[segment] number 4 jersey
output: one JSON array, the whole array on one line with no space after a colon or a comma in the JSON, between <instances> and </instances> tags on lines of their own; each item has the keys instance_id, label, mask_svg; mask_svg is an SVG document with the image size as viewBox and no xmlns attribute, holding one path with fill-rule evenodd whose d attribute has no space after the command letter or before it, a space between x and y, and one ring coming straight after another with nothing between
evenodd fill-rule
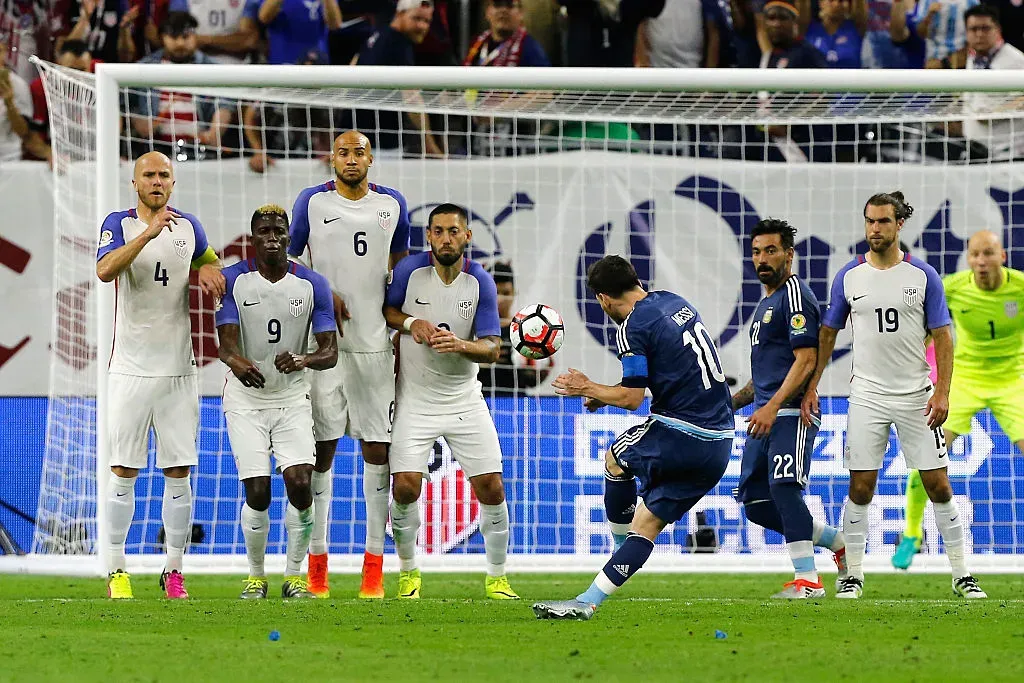
<instances>
[{"instance_id":1,"label":"number 4 jersey","mask_svg":"<svg viewBox=\"0 0 1024 683\"><path fill-rule=\"evenodd\" d=\"M734 422L730 394L716 348L696 309L682 297L667 291L653 291L636 303L633 309L620 326L617 335L618 354L622 364L624 387L649 388L652 395L651 413L656 419L699 438L719 439L733 436Z\"/></svg>"},{"instance_id":2,"label":"number 4 jersey","mask_svg":"<svg viewBox=\"0 0 1024 683\"><path fill-rule=\"evenodd\" d=\"M841 269L832 283L829 305L821 324L834 329L843 329L848 318L852 319L853 345L853 378L851 382L851 396L867 394L906 395L917 393L930 387L929 368L925 355L925 341L931 330L950 325L950 317L946 305L942 283L934 267L906 253L902 261L887 269L878 269L869 264L862 254Z\"/></svg>"},{"instance_id":3,"label":"number 4 jersey","mask_svg":"<svg viewBox=\"0 0 1024 683\"><path fill-rule=\"evenodd\" d=\"M148 377L181 376L196 373L196 365L193 354L189 308L189 273L193 265L216 261L216 256L209 247L203 227L194 215L170 209L181 216L144 247L129 267L117 277L113 348L108 369L112 373ZM135 209L110 213L103 222L97 250L97 263L109 253L123 246L146 230L147 224L139 219Z\"/></svg>"}]
</instances>

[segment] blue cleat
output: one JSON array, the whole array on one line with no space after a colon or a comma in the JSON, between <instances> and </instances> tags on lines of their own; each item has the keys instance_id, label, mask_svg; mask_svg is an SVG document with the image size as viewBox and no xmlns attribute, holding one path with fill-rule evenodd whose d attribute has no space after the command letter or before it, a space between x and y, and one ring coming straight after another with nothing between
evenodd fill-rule
<instances>
[{"instance_id":1,"label":"blue cleat","mask_svg":"<svg viewBox=\"0 0 1024 683\"><path fill-rule=\"evenodd\" d=\"M896 569L907 570L911 565L916 554L921 551L922 539L918 537L903 536L894 554L891 559L892 564Z\"/></svg>"}]
</instances>

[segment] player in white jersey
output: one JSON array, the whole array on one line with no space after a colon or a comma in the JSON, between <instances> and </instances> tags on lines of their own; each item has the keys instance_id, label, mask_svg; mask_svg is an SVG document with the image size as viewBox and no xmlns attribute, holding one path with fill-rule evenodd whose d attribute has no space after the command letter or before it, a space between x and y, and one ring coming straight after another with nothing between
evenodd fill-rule
<instances>
[{"instance_id":1,"label":"player in white jersey","mask_svg":"<svg viewBox=\"0 0 1024 683\"><path fill-rule=\"evenodd\" d=\"M494 362L499 355L501 342L496 287L491 275L464 254L472 236L465 209L453 204L440 204L430 213L426 235L431 251L407 257L396 266L388 291L384 312L389 326L401 331L396 408L390 458L393 480L392 529L400 562L399 598L419 598L421 579L415 556L420 520L418 501L435 440L444 436L480 502L480 529L484 539L487 563L486 596L493 599L518 599L504 574L509 535L509 518L502 477L502 458L497 434L477 378L479 362Z\"/></svg>"},{"instance_id":2,"label":"player in white jersey","mask_svg":"<svg viewBox=\"0 0 1024 683\"><path fill-rule=\"evenodd\" d=\"M100 280L117 284L113 349L109 363L107 424L102 426L109 440L111 476L107 500L109 535L108 595L112 598L133 598L131 584L126 569L125 544L135 510L134 487L138 471L148 465L148 441L151 428L156 440L156 465L165 473L162 514L168 557L159 582L169 598L188 598L182 573L182 558L191 529L192 498L189 469L197 464L198 392L189 313L189 270L197 269L202 290L219 298L225 289L217 255L209 246L202 226L196 217L167 206L175 181L170 159L155 151L138 158L132 181L139 198L136 208L109 214L101 226L96 271Z\"/></svg>"},{"instance_id":3,"label":"player in white jersey","mask_svg":"<svg viewBox=\"0 0 1024 683\"><path fill-rule=\"evenodd\" d=\"M942 282L932 267L900 249L899 232L913 212L900 191L873 195L864 206L865 232L870 251L845 265L833 280L829 305L820 329L817 367L805 393L801 408L806 423L818 408L817 386L833 352L838 331L844 327L848 318L852 321L854 348L844 463L850 474L849 497L844 510L843 527L847 551L848 575L839 582L838 598L860 598L863 588L863 567L870 505L889 440L891 426L895 426L907 468L919 470L925 490L934 505L936 521L952 568L954 593L967 598L987 597L966 568L963 525L947 474L947 453L942 427L948 412L948 396L952 371L953 342ZM925 355L928 334L934 341L938 370L937 384L932 387Z\"/></svg>"},{"instance_id":4,"label":"player in white jersey","mask_svg":"<svg viewBox=\"0 0 1024 683\"><path fill-rule=\"evenodd\" d=\"M233 373L225 381L223 405L231 447L246 496L241 512L241 524L250 567L241 599L266 599L268 584L263 566L270 524L271 482L271 451L282 475L289 502L285 519L287 531L287 561L282 592L283 598L312 598L300 569L308 549L313 523L313 502L310 481L315 458L309 383L302 369L327 370L337 363L337 353L333 301L326 278L287 258L288 218L284 209L274 204L259 207L251 218L251 234L256 257L225 268L226 292L216 313L220 358ZM318 348L314 353L305 354L309 332L313 332Z\"/></svg>"},{"instance_id":5,"label":"player in white jersey","mask_svg":"<svg viewBox=\"0 0 1024 683\"><path fill-rule=\"evenodd\" d=\"M308 265L327 278L335 295L335 312L339 330L339 359L336 367L311 378L316 456L313 478L315 521L309 560L309 589L320 597L330 596L327 575L327 525L332 493L332 463L338 440L344 433L360 441L364 463L363 490L366 507L366 540L360 598L383 598L383 554L390 481L388 454L395 395L393 350L382 311L387 278L394 265L409 252L409 221L405 199L398 191L369 183L366 175L374 159L368 138L357 131L349 131L335 138L332 156L335 180L303 190L295 202L290 233L289 255L306 258Z\"/></svg>"},{"instance_id":6,"label":"player in white jersey","mask_svg":"<svg viewBox=\"0 0 1024 683\"><path fill-rule=\"evenodd\" d=\"M249 63L252 59L252 54L259 45L259 25L255 18L246 15L248 3L242 0L171 0L170 11L188 12L195 18L198 25L194 29L198 48L218 62L232 64Z\"/></svg>"}]
</instances>

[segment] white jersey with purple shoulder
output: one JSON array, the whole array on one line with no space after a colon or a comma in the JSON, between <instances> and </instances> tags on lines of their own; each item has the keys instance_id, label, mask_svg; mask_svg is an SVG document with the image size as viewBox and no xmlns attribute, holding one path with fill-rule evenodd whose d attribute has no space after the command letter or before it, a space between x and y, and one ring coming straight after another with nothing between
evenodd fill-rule
<instances>
[{"instance_id":1,"label":"white jersey with purple shoulder","mask_svg":"<svg viewBox=\"0 0 1024 683\"><path fill-rule=\"evenodd\" d=\"M225 410L263 409L303 405L311 389L305 372L282 373L275 367L275 357L282 352L305 353L308 335L336 330L333 301L328 283L323 276L300 264L292 262L286 275L278 282L271 282L258 272L254 259L235 264L223 270L227 288L215 315L217 327L232 324L239 325L239 345L243 356L254 362L266 380L263 388L246 387L229 371L224 391Z\"/></svg>"},{"instance_id":2,"label":"white jersey with purple shoulder","mask_svg":"<svg viewBox=\"0 0 1024 683\"><path fill-rule=\"evenodd\" d=\"M853 377L851 383L851 400L859 395L908 395L930 388L929 367L925 357L925 340L930 331L950 325L951 321L945 300L942 282L934 267L905 253L903 259L893 267L884 270L875 268L861 254L841 269L832 283L829 306L822 320L823 325L836 329L843 329L849 317L852 321L853 345Z\"/></svg>"},{"instance_id":3,"label":"white jersey with purple shoulder","mask_svg":"<svg viewBox=\"0 0 1024 683\"><path fill-rule=\"evenodd\" d=\"M196 373L191 336L191 324L189 310L189 274L191 269L217 261L217 254L210 248L203 226L194 215L170 208L180 216L145 246L131 264L116 279L116 296L113 346L109 364L109 373L148 377L182 376ZM97 253L97 263L109 253L123 246L147 229L148 224L139 219L136 208L109 214L102 224Z\"/></svg>"},{"instance_id":4,"label":"white jersey with purple shoulder","mask_svg":"<svg viewBox=\"0 0 1024 683\"><path fill-rule=\"evenodd\" d=\"M387 291L386 305L450 331L461 339L472 340L491 336L500 337L501 331L498 311L496 286L492 277L480 264L465 258L462 270L451 284L446 285L436 271L431 251L408 256L397 264ZM482 399L481 385L478 379L478 364L457 353L439 354L425 344L417 344L409 334L400 336L400 367L397 384L397 402L404 405L411 401L425 414L446 414Z\"/></svg>"},{"instance_id":5,"label":"white jersey with purple shoulder","mask_svg":"<svg viewBox=\"0 0 1024 683\"><path fill-rule=\"evenodd\" d=\"M362 353L389 351L391 344L382 311L391 255L409 251L409 221L406 200L397 190L370 183L366 196L354 201L341 196L337 191L336 180L302 190L294 205L290 230L289 256L304 258L308 266L326 277L332 289L344 299L351 316L339 341L339 351Z\"/></svg>"}]
</instances>

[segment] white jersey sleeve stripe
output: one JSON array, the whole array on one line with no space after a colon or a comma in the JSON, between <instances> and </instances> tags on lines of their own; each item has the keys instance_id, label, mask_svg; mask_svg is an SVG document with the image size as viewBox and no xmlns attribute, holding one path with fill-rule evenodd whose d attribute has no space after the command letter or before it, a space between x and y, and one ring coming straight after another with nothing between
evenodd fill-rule
<instances>
[{"instance_id":1,"label":"white jersey sleeve stripe","mask_svg":"<svg viewBox=\"0 0 1024 683\"><path fill-rule=\"evenodd\" d=\"M802 311L802 294L799 281L796 277L792 277L787 280L786 286L789 298L790 312L792 314L798 313Z\"/></svg>"},{"instance_id":2,"label":"white jersey sleeve stripe","mask_svg":"<svg viewBox=\"0 0 1024 683\"><path fill-rule=\"evenodd\" d=\"M618 330L616 335L618 351L620 357L630 352L630 349L627 336L627 325L632 314L632 310L623 321Z\"/></svg>"}]
</instances>

